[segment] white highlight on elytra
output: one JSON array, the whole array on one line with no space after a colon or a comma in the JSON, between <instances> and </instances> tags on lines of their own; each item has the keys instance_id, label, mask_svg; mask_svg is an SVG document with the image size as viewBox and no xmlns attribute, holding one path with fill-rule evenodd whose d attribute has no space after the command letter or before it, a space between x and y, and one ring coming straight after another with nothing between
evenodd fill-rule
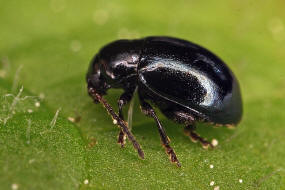
<instances>
[{"instance_id":1,"label":"white highlight on elytra","mask_svg":"<svg viewBox=\"0 0 285 190\"><path fill-rule=\"evenodd\" d=\"M215 100L214 98L216 95L215 96L215 91L214 89L216 85L210 80L200 72L192 68L191 69L183 67L182 65L177 64L173 61L172 60L168 60L164 62L163 63L158 61L147 68L149 71L158 69L160 67L164 66L170 68L174 70L181 71L188 74L189 75L191 75L197 78L198 81L200 81L200 85L202 85L204 89L205 87L207 94L202 98L204 98L202 103L201 101L201 105L208 106L212 105L213 104Z\"/></svg>"},{"instance_id":2,"label":"white highlight on elytra","mask_svg":"<svg viewBox=\"0 0 285 190\"><path fill-rule=\"evenodd\" d=\"M60 107L56 112L51 122L50 121L50 126L52 130L54 126L55 126L57 118L58 118L59 113L61 109Z\"/></svg>"}]
</instances>

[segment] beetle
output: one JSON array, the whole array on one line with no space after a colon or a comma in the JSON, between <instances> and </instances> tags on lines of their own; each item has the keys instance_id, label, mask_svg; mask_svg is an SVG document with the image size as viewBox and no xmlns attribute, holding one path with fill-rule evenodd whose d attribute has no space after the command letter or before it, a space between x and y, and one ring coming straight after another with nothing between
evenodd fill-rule
<instances>
[{"instance_id":1,"label":"beetle","mask_svg":"<svg viewBox=\"0 0 285 190\"><path fill-rule=\"evenodd\" d=\"M239 123L242 117L242 101L240 88L236 77L226 64L218 57L208 50L194 43L185 40L172 37L160 36L151 36L140 39L129 40L125 39L115 41L110 43L105 46L96 54L91 62L86 76L89 95L92 97L95 103L101 102L113 119L114 124L118 124L120 128L118 142L123 148L126 136L132 142L140 157L144 159L144 154L139 144L129 129L127 124L124 120L122 109L125 105L130 102L134 95L135 89L137 88L141 109L144 114L151 117L155 120L163 147L170 158L171 162L176 163L177 167L181 165L173 149L170 145L170 141L153 107L157 108L168 118L185 126L184 130L185 134L189 136L191 140L195 142L199 141L205 149L214 146L195 131L195 123L202 122L210 123L216 126L224 125L222 126L234 127ZM109 88L122 88L124 91L118 100L118 115L103 97Z\"/></svg>"}]
</instances>

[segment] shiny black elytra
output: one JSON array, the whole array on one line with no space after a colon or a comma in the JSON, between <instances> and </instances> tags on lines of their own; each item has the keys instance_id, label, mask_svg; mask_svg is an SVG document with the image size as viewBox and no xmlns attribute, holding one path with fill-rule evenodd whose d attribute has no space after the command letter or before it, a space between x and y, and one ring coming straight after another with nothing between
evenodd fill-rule
<instances>
[{"instance_id":1,"label":"shiny black elytra","mask_svg":"<svg viewBox=\"0 0 285 190\"><path fill-rule=\"evenodd\" d=\"M173 149L171 148L169 139L151 104L155 105L168 118L177 122L185 125L185 134L189 136L193 142L201 142L204 148L213 147L211 143L207 141L195 132L195 124L197 121L202 122L207 122L217 125L234 126L238 124L242 116L242 103L240 90L238 82L235 76L222 60L209 51L202 47L185 40L169 37L147 37L142 39L132 40L118 40L108 44L100 50L91 63L87 75L88 91L90 95L96 103L101 102L112 117L115 124L118 124L121 129L118 138L118 142L123 148L126 136L132 142L140 157L144 159L144 153L132 134L129 130L122 113L122 109L132 98L137 87L142 112L154 119L157 125L161 140L166 152L170 156L170 160L180 166L179 162ZM103 97L109 88L120 88L124 90L118 101L119 115L117 115Z\"/></svg>"}]
</instances>

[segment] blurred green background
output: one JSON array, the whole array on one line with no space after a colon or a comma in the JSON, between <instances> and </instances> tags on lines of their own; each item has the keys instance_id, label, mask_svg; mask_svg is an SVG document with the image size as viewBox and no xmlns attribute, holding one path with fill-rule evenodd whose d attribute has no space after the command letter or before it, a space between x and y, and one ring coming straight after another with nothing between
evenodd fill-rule
<instances>
[{"instance_id":1,"label":"blurred green background","mask_svg":"<svg viewBox=\"0 0 285 190\"><path fill-rule=\"evenodd\" d=\"M217 1L180 0L174 1L163 0L151 1L112 0L106 1L40 0L36 1L0 0L0 7L0 153L0 189L183 189L285 189L285 125L285 53L285 2L281 0L269 1L242 0L238 1L229 0ZM145 151L145 161L138 158L130 143L123 150L116 144L118 129L114 125L102 106L93 104L86 92L85 75L89 62L99 48L111 41L122 38L138 38L151 35L166 35L186 39L206 47L221 57L235 73L241 84L244 103L244 118L236 130L221 128L215 129L205 124L198 125L198 131L209 139L216 138L220 145L214 150L203 150L199 144L192 143L182 132L183 127L168 120L159 114L183 167L178 168L170 163L162 148L154 121L142 115L136 105L134 116L133 132ZM116 108L116 99L120 94L121 90L111 90L107 98ZM69 120L81 117L80 122L73 123Z\"/></svg>"}]
</instances>

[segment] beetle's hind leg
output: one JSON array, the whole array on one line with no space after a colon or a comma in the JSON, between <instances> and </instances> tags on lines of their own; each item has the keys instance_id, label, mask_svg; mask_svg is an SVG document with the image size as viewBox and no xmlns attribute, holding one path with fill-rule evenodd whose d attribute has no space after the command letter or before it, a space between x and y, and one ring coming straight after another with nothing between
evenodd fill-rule
<instances>
[{"instance_id":1,"label":"beetle's hind leg","mask_svg":"<svg viewBox=\"0 0 285 190\"><path fill-rule=\"evenodd\" d=\"M199 141L202 145L202 146L204 149L208 149L209 147L214 148L214 146L208 141L204 138L199 135L199 134L195 132L196 128L194 124L190 125L188 125L184 128L184 132L192 141L193 142L195 143Z\"/></svg>"},{"instance_id":2,"label":"beetle's hind leg","mask_svg":"<svg viewBox=\"0 0 285 190\"><path fill-rule=\"evenodd\" d=\"M141 108L143 113L148 116L152 117L156 122L160 136L161 142L163 146L164 147L166 152L169 156L170 161L174 163L179 167L181 167L181 165L174 151L170 145L170 140L168 136L167 136L165 131L154 110L151 106L151 105L146 102L140 97Z\"/></svg>"},{"instance_id":3,"label":"beetle's hind leg","mask_svg":"<svg viewBox=\"0 0 285 190\"><path fill-rule=\"evenodd\" d=\"M123 120L124 120L123 111L123 106L130 102L133 97L134 91L136 89L132 89L132 90L125 91L120 97L118 101L119 115L119 117ZM116 142L122 146L120 147L124 147L125 145L126 136L122 130L121 128L118 136L118 141Z\"/></svg>"}]
</instances>

